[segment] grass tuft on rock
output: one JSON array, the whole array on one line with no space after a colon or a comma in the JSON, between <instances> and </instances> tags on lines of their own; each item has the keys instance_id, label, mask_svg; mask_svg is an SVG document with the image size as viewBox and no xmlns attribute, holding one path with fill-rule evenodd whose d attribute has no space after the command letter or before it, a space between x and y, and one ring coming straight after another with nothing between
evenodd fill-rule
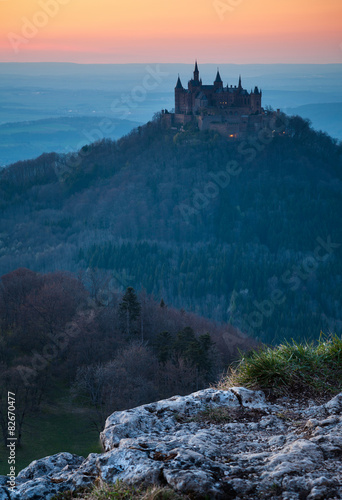
<instances>
[{"instance_id":1,"label":"grass tuft on rock","mask_svg":"<svg viewBox=\"0 0 342 500\"><path fill-rule=\"evenodd\" d=\"M227 389L233 386L241 386L253 389L269 390L276 395L283 395L291 393L300 393L301 395L316 396L333 395L342 391L342 338L336 335L326 336L322 334L317 342L308 342L300 343L287 341L275 348L267 347L252 351L246 356L242 357L235 368L230 368L227 375L220 381L218 388Z\"/></svg>"},{"instance_id":2,"label":"grass tuft on rock","mask_svg":"<svg viewBox=\"0 0 342 500\"><path fill-rule=\"evenodd\" d=\"M51 500L67 500L71 499L86 500L191 500L191 497L184 495L180 495L170 488L157 486L152 486L148 487L132 485L119 480L112 484L108 484L101 482L89 489L82 489L76 492L70 492L70 491L58 494Z\"/></svg>"}]
</instances>

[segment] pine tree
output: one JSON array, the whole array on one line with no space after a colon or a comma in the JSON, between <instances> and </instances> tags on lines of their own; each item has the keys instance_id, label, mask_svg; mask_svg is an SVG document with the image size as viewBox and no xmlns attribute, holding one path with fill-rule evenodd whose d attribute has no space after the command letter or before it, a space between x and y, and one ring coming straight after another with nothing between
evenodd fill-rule
<instances>
[{"instance_id":1,"label":"pine tree","mask_svg":"<svg viewBox=\"0 0 342 500\"><path fill-rule=\"evenodd\" d=\"M174 346L174 338L168 331L164 331L157 334L154 344L154 347L156 351L158 360L161 364L166 365L167 361L171 360Z\"/></svg>"},{"instance_id":2,"label":"pine tree","mask_svg":"<svg viewBox=\"0 0 342 500\"><path fill-rule=\"evenodd\" d=\"M141 310L141 306L139 302L135 291L133 287L128 287L125 292L119 305L119 312L120 318L122 322L125 326L126 334L129 335L132 333L137 333L138 329L137 326L138 320L140 316Z\"/></svg>"}]
</instances>

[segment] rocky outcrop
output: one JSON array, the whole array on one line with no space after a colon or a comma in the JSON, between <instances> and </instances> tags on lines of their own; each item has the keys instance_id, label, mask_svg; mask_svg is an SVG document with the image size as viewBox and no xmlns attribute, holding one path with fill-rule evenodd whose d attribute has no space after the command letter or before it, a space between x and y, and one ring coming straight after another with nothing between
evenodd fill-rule
<instances>
[{"instance_id":1,"label":"rocky outcrop","mask_svg":"<svg viewBox=\"0 0 342 500\"><path fill-rule=\"evenodd\" d=\"M263 393L242 388L232 388L227 391L208 389L183 397L179 396L125 411L113 413L107 420L101 436L104 453L90 455L85 459L65 452L33 462L17 476L14 493L5 486L6 478L0 479L0 500L50 499L58 492L76 489L80 486L90 485L99 478L106 482L114 482L118 479L134 483L167 484L179 492L192 493L194 497L217 499L268 499L301 500L342 499L342 393L324 405L316 405L312 402L302 402L292 398L284 398L272 404L267 402Z\"/></svg>"}]
</instances>

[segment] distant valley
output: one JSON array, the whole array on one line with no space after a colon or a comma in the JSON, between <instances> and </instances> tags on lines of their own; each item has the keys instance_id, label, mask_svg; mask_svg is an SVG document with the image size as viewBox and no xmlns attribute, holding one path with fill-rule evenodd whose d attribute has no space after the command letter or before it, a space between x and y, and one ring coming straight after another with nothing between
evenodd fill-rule
<instances>
[{"instance_id":1,"label":"distant valley","mask_svg":"<svg viewBox=\"0 0 342 500\"><path fill-rule=\"evenodd\" d=\"M0 125L0 143L1 159L2 165L7 165L17 161L31 159L37 157L43 153L57 152L58 153L65 153L76 152L84 145L109 137L113 139L117 139L126 134L139 125L139 123L126 120L112 119L95 115L94 118L90 116L51 118L14 123L8 123Z\"/></svg>"}]
</instances>

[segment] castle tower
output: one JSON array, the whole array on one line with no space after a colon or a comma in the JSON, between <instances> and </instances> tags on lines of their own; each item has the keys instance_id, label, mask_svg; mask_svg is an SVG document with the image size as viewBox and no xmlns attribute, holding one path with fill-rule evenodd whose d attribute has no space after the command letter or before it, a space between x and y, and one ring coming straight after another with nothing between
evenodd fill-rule
<instances>
[{"instance_id":1,"label":"castle tower","mask_svg":"<svg viewBox=\"0 0 342 500\"><path fill-rule=\"evenodd\" d=\"M257 113L261 113L261 104L262 94L261 89L259 90L257 86L254 88L254 92L251 92L250 97L251 101L251 106L252 112Z\"/></svg>"},{"instance_id":2,"label":"castle tower","mask_svg":"<svg viewBox=\"0 0 342 500\"><path fill-rule=\"evenodd\" d=\"M184 94L184 89L181 82L180 77L178 74L178 78L177 83L175 89L175 113L178 114L183 112L182 107L182 103L183 99L182 98Z\"/></svg>"}]
</instances>

